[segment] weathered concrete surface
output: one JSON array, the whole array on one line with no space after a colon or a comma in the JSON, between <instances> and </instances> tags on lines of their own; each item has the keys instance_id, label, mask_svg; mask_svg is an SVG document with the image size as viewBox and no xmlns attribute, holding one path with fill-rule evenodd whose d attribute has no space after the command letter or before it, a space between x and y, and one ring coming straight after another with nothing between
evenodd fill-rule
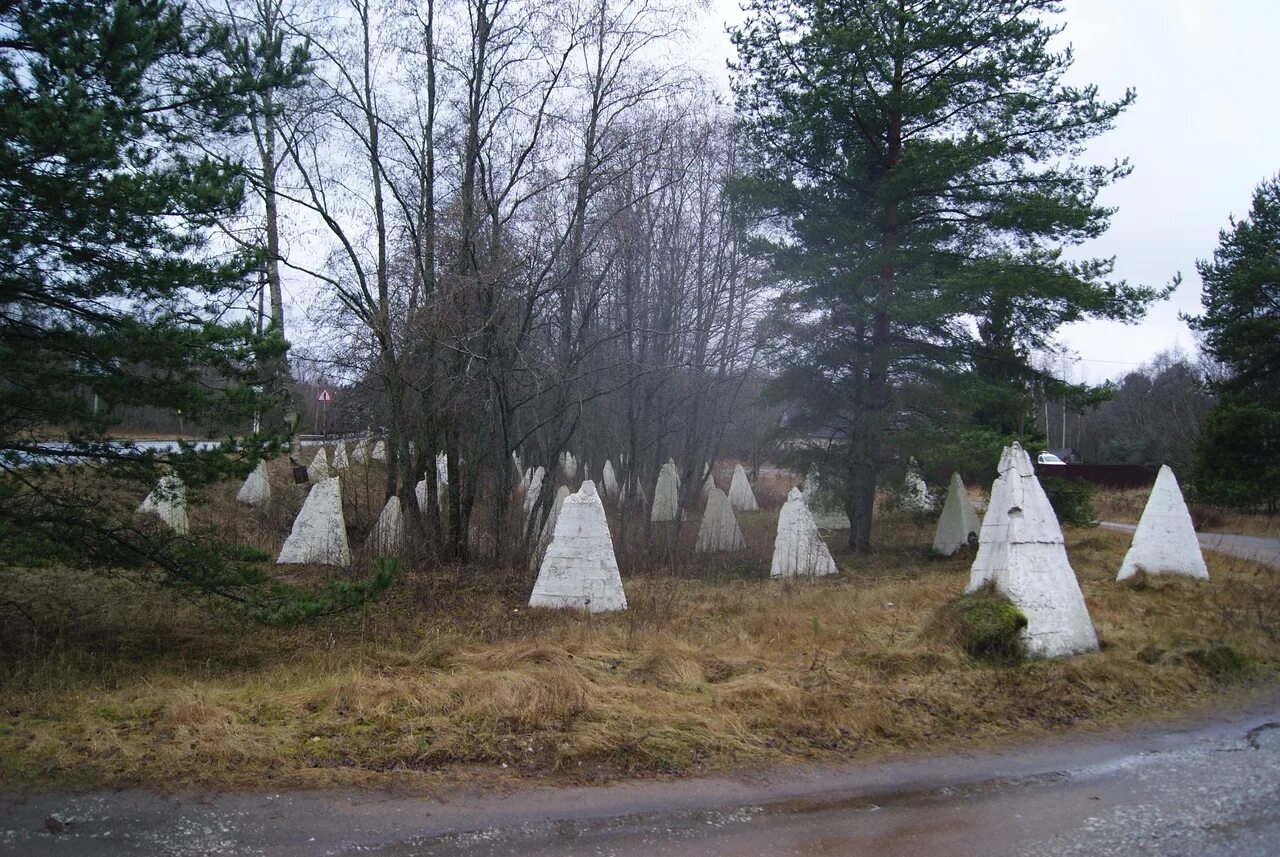
<instances>
[{"instance_id":1,"label":"weathered concrete surface","mask_svg":"<svg viewBox=\"0 0 1280 857\"><path fill-rule=\"evenodd\" d=\"M826 545L823 541L799 489L793 487L779 515L776 540L771 566L771 578L778 578L798 576L819 576L835 574L839 571Z\"/></svg>"},{"instance_id":2,"label":"weathered concrete surface","mask_svg":"<svg viewBox=\"0 0 1280 857\"><path fill-rule=\"evenodd\" d=\"M709 492L704 512L697 536L695 551L704 553L742 550L747 546L727 496L717 488L713 487Z\"/></svg>"},{"instance_id":3,"label":"weathered concrete surface","mask_svg":"<svg viewBox=\"0 0 1280 857\"><path fill-rule=\"evenodd\" d=\"M555 527L565 500L570 494L568 487L563 485L558 488L549 514L541 529L539 539L534 551L530 553L529 566L532 571L538 569L555 532Z\"/></svg>"},{"instance_id":4,"label":"weathered concrete surface","mask_svg":"<svg viewBox=\"0 0 1280 857\"><path fill-rule=\"evenodd\" d=\"M904 482L903 502L906 508L922 512L932 511L934 507L934 502L929 492L927 485L921 476L913 460L907 471Z\"/></svg>"},{"instance_id":5,"label":"weathered concrete surface","mask_svg":"<svg viewBox=\"0 0 1280 857\"><path fill-rule=\"evenodd\" d=\"M805 477L802 494L816 524L820 529L849 529L851 524L846 512L836 503L834 498L822 490L821 481L816 469L811 469Z\"/></svg>"},{"instance_id":6,"label":"weathered concrete surface","mask_svg":"<svg viewBox=\"0 0 1280 857\"><path fill-rule=\"evenodd\" d=\"M370 454L371 459L375 461L386 461L386 448L385 441L379 439L374 445Z\"/></svg>"},{"instance_id":7,"label":"weathered concrete surface","mask_svg":"<svg viewBox=\"0 0 1280 857\"><path fill-rule=\"evenodd\" d=\"M333 455L330 464L331 470L343 471L349 468L349 462L347 450L344 442L339 441L335 446Z\"/></svg>"},{"instance_id":8,"label":"weathered concrete surface","mask_svg":"<svg viewBox=\"0 0 1280 857\"><path fill-rule=\"evenodd\" d=\"M402 509L399 497L393 495L387 501L366 541L368 546L376 556L396 556L400 554L403 542L403 520Z\"/></svg>"},{"instance_id":9,"label":"weathered concrete surface","mask_svg":"<svg viewBox=\"0 0 1280 857\"><path fill-rule=\"evenodd\" d=\"M758 511L759 507L744 469L740 463L735 465L728 496L735 511L744 511L749 512Z\"/></svg>"},{"instance_id":10,"label":"weathered concrete surface","mask_svg":"<svg viewBox=\"0 0 1280 857\"><path fill-rule=\"evenodd\" d=\"M605 494L612 499L617 499L620 492L620 487L617 480L615 471L610 460L607 459L603 467L602 478Z\"/></svg>"},{"instance_id":11,"label":"weathered concrete surface","mask_svg":"<svg viewBox=\"0 0 1280 857\"><path fill-rule=\"evenodd\" d=\"M350 460L352 464L367 464L369 459L369 449L367 440L362 440L353 447L350 456Z\"/></svg>"},{"instance_id":12,"label":"weathered concrete surface","mask_svg":"<svg viewBox=\"0 0 1280 857\"><path fill-rule=\"evenodd\" d=\"M265 460L259 460L253 471L246 478L237 494L236 501L260 508L269 502L271 495L269 476Z\"/></svg>"},{"instance_id":13,"label":"weathered concrete surface","mask_svg":"<svg viewBox=\"0 0 1280 857\"><path fill-rule=\"evenodd\" d=\"M1191 517L1172 469L1164 464L1160 469L1127 553L1118 572L1117 580L1126 580L1141 571L1147 574L1179 575L1202 579L1208 579L1208 572L1196 535Z\"/></svg>"},{"instance_id":14,"label":"weathered concrete surface","mask_svg":"<svg viewBox=\"0 0 1280 857\"><path fill-rule=\"evenodd\" d=\"M323 480L312 487L297 517L277 559L277 564L306 564L310 563L343 566L349 566L351 559L343 513L340 478L335 476Z\"/></svg>"},{"instance_id":15,"label":"weathered concrete surface","mask_svg":"<svg viewBox=\"0 0 1280 857\"><path fill-rule=\"evenodd\" d=\"M571 481L576 478L578 469L578 462L571 452L566 451L561 453L559 460L560 475L567 481Z\"/></svg>"},{"instance_id":16,"label":"weathered concrete surface","mask_svg":"<svg viewBox=\"0 0 1280 857\"><path fill-rule=\"evenodd\" d=\"M971 537L976 538L981 528L974 508L959 474L953 473L945 502L936 528L933 550L945 556L952 556L959 549L968 545Z\"/></svg>"},{"instance_id":17,"label":"weathered concrete surface","mask_svg":"<svg viewBox=\"0 0 1280 857\"><path fill-rule=\"evenodd\" d=\"M1197 533L1197 539L1201 548L1207 550L1257 562L1274 567L1280 567L1280 539L1234 534L1206 533ZM1132 524L1102 521L1100 527L1120 532L1133 533L1137 526Z\"/></svg>"},{"instance_id":18,"label":"weathered concrete surface","mask_svg":"<svg viewBox=\"0 0 1280 857\"><path fill-rule=\"evenodd\" d=\"M663 522L674 521L679 513L679 479L674 462L670 460L661 467L656 483L653 502L651 508L650 521L655 522Z\"/></svg>"},{"instance_id":19,"label":"weathered concrete surface","mask_svg":"<svg viewBox=\"0 0 1280 857\"><path fill-rule=\"evenodd\" d=\"M546 472L544 467L538 466L532 470L525 495L523 508L527 527L529 517L532 513L541 492Z\"/></svg>"},{"instance_id":20,"label":"weathered concrete surface","mask_svg":"<svg viewBox=\"0 0 1280 857\"><path fill-rule=\"evenodd\" d=\"M1097 650L1097 639L1077 578L1069 563L1061 530L1048 498L1039 483L1026 451L1016 442L1001 457L1001 472L992 489L991 498L980 535L980 546L966 591L973 591L989 581L1027 616L1028 625L1021 633L1022 644L1028 656L1050 658L1067 656Z\"/></svg>"},{"instance_id":21,"label":"weathered concrete surface","mask_svg":"<svg viewBox=\"0 0 1280 857\"><path fill-rule=\"evenodd\" d=\"M625 610L627 605L603 505L593 483L585 480L579 491L567 497L562 504L551 542L545 553L529 603L529 607L578 608L593 612Z\"/></svg>"},{"instance_id":22,"label":"weathered concrete surface","mask_svg":"<svg viewBox=\"0 0 1280 857\"><path fill-rule=\"evenodd\" d=\"M178 534L186 535L189 531L185 485L177 474L169 473L159 479L156 488L144 498L136 511L141 514L154 514Z\"/></svg>"},{"instance_id":23,"label":"weathered concrete surface","mask_svg":"<svg viewBox=\"0 0 1280 857\"><path fill-rule=\"evenodd\" d=\"M446 453L440 451L435 458L437 487L437 496L441 497L445 496L449 484L448 479L448 458Z\"/></svg>"},{"instance_id":24,"label":"weathered concrete surface","mask_svg":"<svg viewBox=\"0 0 1280 857\"><path fill-rule=\"evenodd\" d=\"M825 767L799 765L727 776L624 783L608 787L523 787L505 795L458 790L436 800L378 792L298 791L219 795L148 793L136 790L0 798L0 855L39 857L159 857L163 855L277 855L283 857L368 854L377 857L545 857L648 857L670 853L685 857L957 857L1273 857L1280 832L1280 706L1274 693L1250 705L1201 720L996 750ZM45 825L51 817L66 826L55 836Z\"/></svg>"},{"instance_id":25,"label":"weathered concrete surface","mask_svg":"<svg viewBox=\"0 0 1280 857\"><path fill-rule=\"evenodd\" d=\"M328 456L325 447L321 446L317 451L313 457L307 468L308 479L313 483L318 483L330 477L330 470L328 464Z\"/></svg>"}]
</instances>

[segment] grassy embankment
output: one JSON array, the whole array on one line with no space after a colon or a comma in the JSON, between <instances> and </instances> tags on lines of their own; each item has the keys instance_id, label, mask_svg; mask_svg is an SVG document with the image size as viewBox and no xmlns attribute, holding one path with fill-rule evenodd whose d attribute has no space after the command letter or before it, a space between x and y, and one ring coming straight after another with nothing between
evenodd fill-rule
<instances>
[{"instance_id":1,"label":"grassy embankment","mask_svg":"<svg viewBox=\"0 0 1280 857\"><path fill-rule=\"evenodd\" d=\"M0 789L106 786L274 788L295 785L400 785L423 790L523 776L557 781L700 771L801 759L831 761L1015 740L1183 710L1273 679L1280 664L1280 579L1255 564L1209 554L1210 583L1163 582L1137 589L1112 582L1128 542L1121 534L1090 530L1069 533L1070 554L1104 647L1100 653L1064 661L995 666L969 659L936 631L939 607L962 592L969 558L930 559L931 525L890 518L877 523L878 554L866 560L835 552L844 574L831 580L785 583L767 581L772 532L784 485L762 485L766 511L741 516L751 549L739 555L662 562L660 550L640 551L644 528L635 524L623 569L631 610L611 617L528 610L529 571L499 577L469 568L406 570L386 601L328 623L283 632L249 626L170 595L56 570L0 572ZM282 469L275 474L276 503L264 514L234 509L230 484L192 512L193 524L266 548L279 547L297 506ZM354 545L372 524L381 475L356 473L344 481ZM692 513L680 541L687 547L697 529Z\"/></svg>"}]
</instances>

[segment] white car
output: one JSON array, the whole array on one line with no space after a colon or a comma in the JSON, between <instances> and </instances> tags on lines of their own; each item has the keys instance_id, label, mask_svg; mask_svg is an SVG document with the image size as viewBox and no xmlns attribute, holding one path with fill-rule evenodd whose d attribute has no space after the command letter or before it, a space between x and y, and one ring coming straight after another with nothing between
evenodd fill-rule
<instances>
[{"instance_id":1,"label":"white car","mask_svg":"<svg viewBox=\"0 0 1280 857\"><path fill-rule=\"evenodd\" d=\"M1064 461L1054 454L1049 452L1041 452L1037 458L1037 463L1044 465L1066 465Z\"/></svg>"}]
</instances>

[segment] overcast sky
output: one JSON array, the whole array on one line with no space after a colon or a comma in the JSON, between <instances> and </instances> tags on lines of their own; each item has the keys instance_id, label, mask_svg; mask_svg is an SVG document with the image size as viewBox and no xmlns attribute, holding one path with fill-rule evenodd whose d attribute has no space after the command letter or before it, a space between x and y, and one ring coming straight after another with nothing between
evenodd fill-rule
<instances>
[{"instance_id":1,"label":"overcast sky","mask_svg":"<svg viewBox=\"0 0 1280 857\"><path fill-rule=\"evenodd\" d=\"M1105 193L1104 203L1118 208L1109 233L1087 247L1088 256L1115 256L1117 276L1135 283L1163 285L1179 270L1185 281L1170 300L1156 306L1139 326L1095 322L1070 326L1061 337L1081 358L1079 380L1097 381L1121 375L1162 351L1176 346L1194 350L1191 332L1178 318L1179 311L1198 312L1200 286L1194 260L1210 256L1230 214L1245 215L1254 187L1280 170L1280 1L1258 0L1064 0L1065 39L1076 51L1073 83L1097 83L1104 97L1118 98L1128 86L1137 90L1137 101L1090 151L1098 162L1127 156L1135 168L1133 174ZM700 38L708 67L728 89L724 62L733 52L724 28L743 19L736 0L712 0Z\"/></svg>"}]
</instances>

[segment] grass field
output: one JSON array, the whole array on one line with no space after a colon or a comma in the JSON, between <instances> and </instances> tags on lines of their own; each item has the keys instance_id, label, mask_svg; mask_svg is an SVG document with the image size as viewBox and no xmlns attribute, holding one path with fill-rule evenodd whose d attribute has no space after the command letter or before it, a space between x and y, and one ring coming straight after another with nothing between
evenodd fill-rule
<instances>
[{"instance_id":1,"label":"grass field","mask_svg":"<svg viewBox=\"0 0 1280 857\"><path fill-rule=\"evenodd\" d=\"M967 583L968 558L930 559L931 525L902 518L885 518L876 525L877 554L857 559L836 549L840 577L787 584L767 580L772 533L786 480L759 486L766 510L740 517L751 549L714 559L690 558L684 548L697 531L693 513L672 551L667 535L633 524L623 574L631 609L621 615L593 616L525 608L533 574L524 568L501 575L466 566L405 570L385 600L331 622L284 631L261 628L129 582L54 570L0 570L0 787L9 790L102 786L265 788L332 785L399 786L425 792L521 777L552 781L592 781L622 776L678 774L799 760L833 761L1017 740L1185 710L1273 681L1280 663L1280 574L1250 563L1209 554L1209 583L1164 582L1133 588L1113 583L1127 543L1123 535L1089 529L1068 533L1070 555L1104 647L1099 653L1063 661L994 666L971 659L936 631L938 612ZM263 513L230 510L235 486L214 492L207 508L193 510L193 523L265 547L277 547L298 504L278 478L275 508ZM346 478L354 543L371 524L377 473ZM302 568L302 576L335 573Z\"/></svg>"}]
</instances>

